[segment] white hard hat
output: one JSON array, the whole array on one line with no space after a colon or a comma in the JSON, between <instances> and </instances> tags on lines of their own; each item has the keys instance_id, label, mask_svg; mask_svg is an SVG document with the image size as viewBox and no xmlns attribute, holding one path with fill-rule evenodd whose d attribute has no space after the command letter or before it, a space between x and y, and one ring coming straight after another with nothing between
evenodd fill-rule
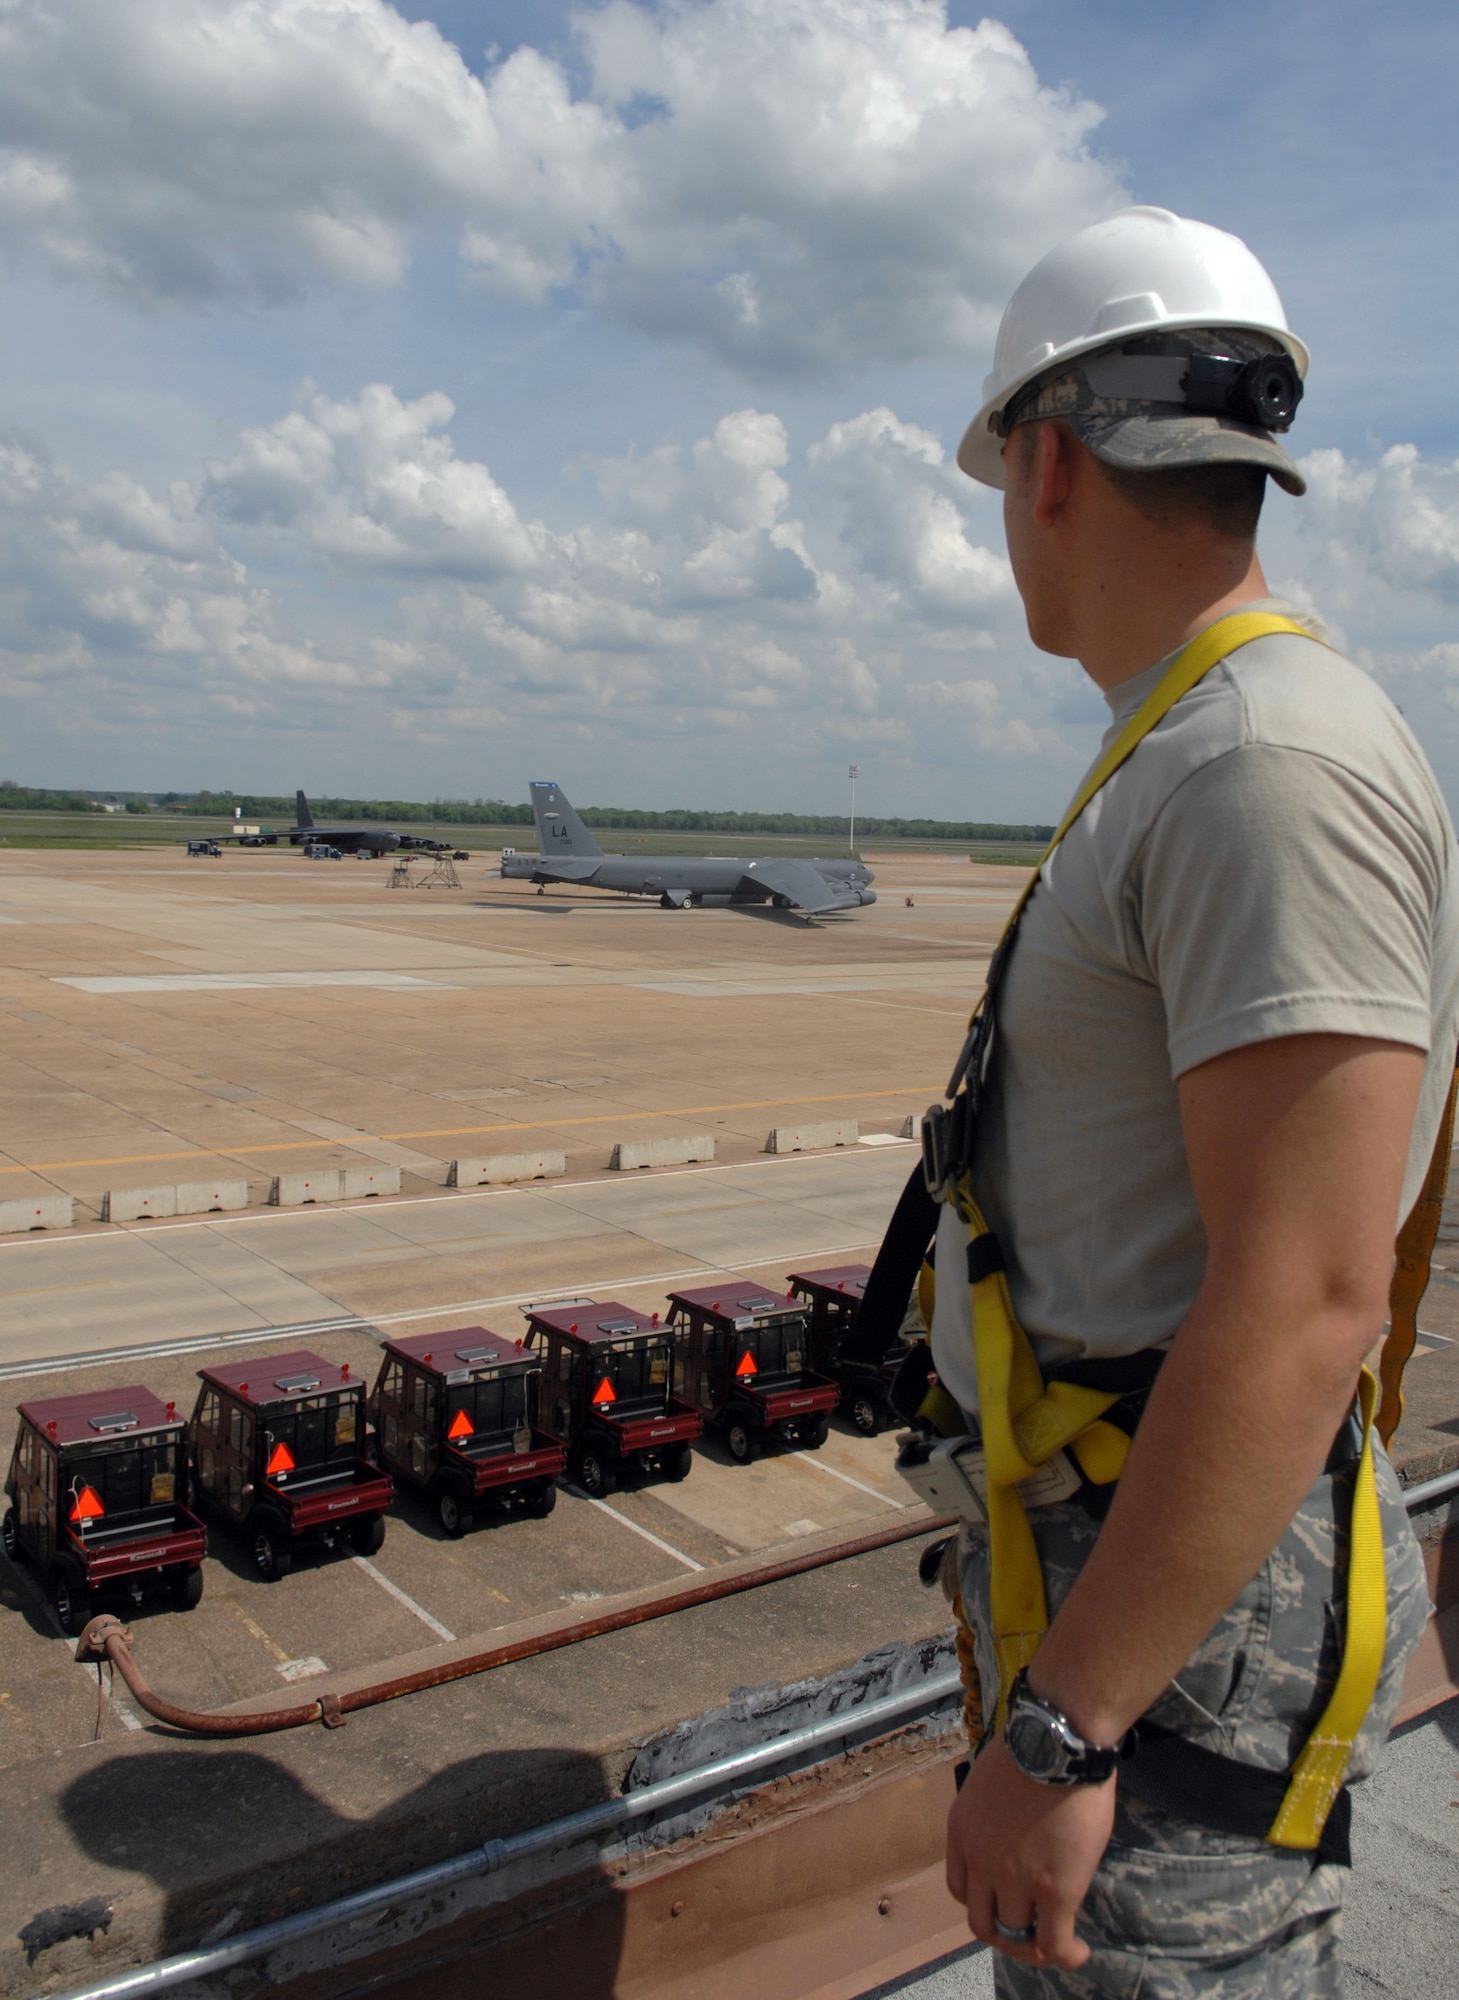
<instances>
[{"instance_id":1,"label":"white hard hat","mask_svg":"<svg viewBox=\"0 0 1459 2000\"><path fill-rule=\"evenodd\" d=\"M1081 231L1047 254L1025 277L1004 311L995 346L993 371L984 380L982 406L965 433L956 456L964 473L998 489L1005 484L998 417L1015 395L1038 377L1052 377L1082 357L1146 336L1171 334L1183 329L1234 329L1266 336L1290 357L1300 379L1310 362L1306 347L1288 328L1280 299L1266 270L1239 237L1157 207L1131 207ZM1288 468L1290 462L1270 435L1258 439ZM1291 468L1296 490L1301 491L1300 476ZM1265 453L1252 453L1253 462L1264 462Z\"/></svg>"}]
</instances>

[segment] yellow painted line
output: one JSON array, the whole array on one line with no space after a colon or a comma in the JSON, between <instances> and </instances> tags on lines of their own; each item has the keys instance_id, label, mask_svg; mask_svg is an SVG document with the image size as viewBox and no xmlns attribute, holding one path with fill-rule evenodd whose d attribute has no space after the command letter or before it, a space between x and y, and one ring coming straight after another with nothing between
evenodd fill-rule
<instances>
[{"instance_id":1,"label":"yellow painted line","mask_svg":"<svg viewBox=\"0 0 1459 2000\"><path fill-rule=\"evenodd\" d=\"M0 1166L0 1173L46 1173L89 1168L192 1159L228 1159L293 1150L315 1149L328 1144L350 1145L402 1142L427 1138L474 1136L503 1132L557 1129L641 1119L685 1118L732 1111L865 1101L930 1089L925 1082L912 1086L889 1086L874 1091L842 1092L775 1100L754 1100L653 1110L626 1110L569 1118L544 1117L536 1120L372 1135L362 1132L346 1140L323 1140L315 1136L301 1141L135 1155Z\"/></svg>"}]
</instances>

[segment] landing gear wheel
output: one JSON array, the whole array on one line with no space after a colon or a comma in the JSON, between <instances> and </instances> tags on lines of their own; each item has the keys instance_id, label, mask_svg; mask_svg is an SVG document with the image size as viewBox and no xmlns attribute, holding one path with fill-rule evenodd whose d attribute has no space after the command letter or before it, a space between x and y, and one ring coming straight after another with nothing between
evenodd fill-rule
<instances>
[{"instance_id":1,"label":"landing gear wheel","mask_svg":"<svg viewBox=\"0 0 1459 2000\"><path fill-rule=\"evenodd\" d=\"M366 1556L376 1553L383 1545L385 1537L385 1524L382 1514L372 1514L353 1524L350 1530L350 1538L357 1552Z\"/></svg>"},{"instance_id":2,"label":"landing gear wheel","mask_svg":"<svg viewBox=\"0 0 1459 2000\"><path fill-rule=\"evenodd\" d=\"M814 1417L804 1420L800 1426L800 1438L803 1449L812 1451L819 1450L829 1435L829 1416L823 1411Z\"/></svg>"},{"instance_id":3,"label":"landing gear wheel","mask_svg":"<svg viewBox=\"0 0 1459 2000\"><path fill-rule=\"evenodd\" d=\"M468 1532L472 1526L474 1517L471 1509L463 1503L458 1494L449 1489L442 1489L437 1496L437 1510L441 1528L449 1539L458 1539Z\"/></svg>"},{"instance_id":4,"label":"landing gear wheel","mask_svg":"<svg viewBox=\"0 0 1459 2000\"><path fill-rule=\"evenodd\" d=\"M0 1539L6 1555L12 1563L19 1563L21 1556L21 1551L18 1533L17 1517L14 1508L7 1508L0 1524Z\"/></svg>"},{"instance_id":5,"label":"landing gear wheel","mask_svg":"<svg viewBox=\"0 0 1459 2000\"><path fill-rule=\"evenodd\" d=\"M671 1482L678 1483L685 1479L692 1468L693 1460L692 1450L688 1442L671 1447L662 1454L662 1466L665 1477Z\"/></svg>"},{"instance_id":6,"label":"landing gear wheel","mask_svg":"<svg viewBox=\"0 0 1459 2000\"><path fill-rule=\"evenodd\" d=\"M65 1635L78 1638L91 1618L91 1593L62 1574L57 1577L54 1588L54 1601L58 1619Z\"/></svg>"},{"instance_id":7,"label":"landing gear wheel","mask_svg":"<svg viewBox=\"0 0 1459 2000\"><path fill-rule=\"evenodd\" d=\"M586 1445L580 1448L577 1459L577 1481L590 1498L602 1498L614 1491L617 1484L616 1470L599 1447Z\"/></svg>"},{"instance_id":8,"label":"landing gear wheel","mask_svg":"<svg viewBox=\"0 0 1459 2000\"><path fill-rule=\"evenodd\" d=\"M287 1576L292 1568L293 1548L277 1529L270 1526L259 1526L251 1534L251 1549L255 1567L262 1579L269 1582L275 1582Z\"/></svg>"},{"instance_id":9,"label":"landing gear wheel","mask_svg":"<svg viewBox=\"0 0 1459 2000\"><path fill-rule=\"evenodd\" d=\"M536 1518L546 1518L554 1510L557 1500L557 1487L554 1479L533 1482L528 1488L525 1497L525 1507L528 1514Z\"/></svg>"},{"instance_id":10,"label":"landing gear wheel","mask_svg":"<svg viewBox=\"0 0 1459 2000\"><path fill-rule=\"evenodd\" d=\"M733 1460L739 1464L749 1464L755 1456L756 1442L753 1431L743 1422L735 1421L728 1426L726 1433L726 1446Z\"/></svg>"},{"instance_id":11,"label":"landing gear wheel","mask_svg":"<svg viewBox=\"0 0 1459 2000\"><path fill-rule=\"evenodd\" d=\"M881 1406L877 1398L868 1392L858 1392L851 1399L848 1414L853 1427L861 1436L874 1437L879 1430L881 1418Z\"/></svg>"},{"instance_id":12,"label":"landing gear wheel","mask_svg":"<svg viewBox=\"0 0 1459 2000\"><path fill-rule=\"evenodd\" d=\"M196 1608L203 1596L204 1581L201 1566L181 1572L172 1582L172 1598L177 1609L187 1611Z\"/></svg>"}]
</instances>

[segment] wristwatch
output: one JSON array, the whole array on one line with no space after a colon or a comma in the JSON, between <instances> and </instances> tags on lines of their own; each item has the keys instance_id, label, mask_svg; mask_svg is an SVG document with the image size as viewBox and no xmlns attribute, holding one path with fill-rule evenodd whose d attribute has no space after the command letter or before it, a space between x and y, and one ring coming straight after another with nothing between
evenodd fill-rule
<instances>
[{"instance_id":1,"label":"wristwatch","mask_svg":"<svg viewBox=\"0 0 1459 2000\"><path fill-rule=\"evenodd\" d=\"M1113 1747L1095 1746L1082 1737L1063 1713L1030 1690L1026 1668L1017 1674L1011 1689L1004 1730L1004 1740L1019 1770L1036 1782L1055 1785L1104 1784L1114 1773L1121 1758L1134 1750L1135 1731L1131 1730Z\"/></svg>"}]
</instances>

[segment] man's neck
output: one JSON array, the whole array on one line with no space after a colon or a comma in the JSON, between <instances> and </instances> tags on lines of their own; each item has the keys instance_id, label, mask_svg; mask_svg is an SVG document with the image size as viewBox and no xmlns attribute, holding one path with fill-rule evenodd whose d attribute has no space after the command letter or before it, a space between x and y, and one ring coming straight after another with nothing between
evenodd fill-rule
<instances>
[{"instance_id":1,"label":"man's neck","mask_svg":"<svg viewBox=\"0 0 1459 2000\"><path fill-rule=\"evenodd\" d=\"M1133 563L1126 557L1101 588L1086 597L1075 656L1093 681L1106 693L1179 649L1204 628L1236 607L1271 594L1254 549L1247 545L1169 538L1166 547L1144 549Z\"/></svg>"}]
</instances>

